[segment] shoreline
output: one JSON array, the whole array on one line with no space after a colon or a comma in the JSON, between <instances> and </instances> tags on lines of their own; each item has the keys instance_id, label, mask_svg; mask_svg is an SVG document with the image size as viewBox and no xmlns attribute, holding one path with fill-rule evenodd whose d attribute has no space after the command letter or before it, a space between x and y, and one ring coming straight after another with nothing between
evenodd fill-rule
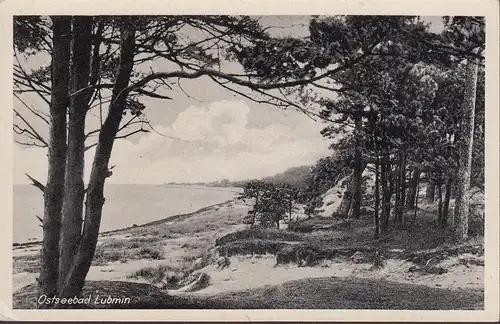
<instances>
[{"instance_id":1,"label":"shoreline","mask_svg":"<svg viewBox=\"0 0 500 324\"><path fill-rule=\"evenodd\" d=\"M102 232L99 233L99 236L117 233L128 230L136 228L142 228L150 226L157 225L176 220L188 218L202 212L209 210L213 208L218 207L231 202L238 198L233 198L220 203L207 206L201 208L192 212L168 216L158 220L141 224L135 226L131 226ZM42 244L43 242L41 239L36 241L14 242L11 244L14 249L18 248L29 247Z\"/></svg>"}]
</instances>

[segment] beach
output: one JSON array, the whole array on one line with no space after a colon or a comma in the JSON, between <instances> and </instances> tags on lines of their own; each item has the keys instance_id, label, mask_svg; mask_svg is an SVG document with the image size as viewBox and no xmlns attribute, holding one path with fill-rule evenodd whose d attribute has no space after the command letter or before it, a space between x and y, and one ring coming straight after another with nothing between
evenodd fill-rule
<instances>
[{"instance_id":1,"label":"beach","mask_svg":"<svg viewBox=\"0 0 500 324\"><path fill-rule=\"evenodd\" d=\"M224 188L197 186L165 185L142 185L120 184L106 184L104 193L106 200L103 210L103 215L100 230L102 232L143 224L180 214L193 212L201 208L223 202L234 198L239 192L240 188ZM42 240L42 231L39 221L36 216L43 217L43 196L38 188L28 185L15 185L14 190L14 201L13 242L20 243Z\"/></svg>"}]
</instances>

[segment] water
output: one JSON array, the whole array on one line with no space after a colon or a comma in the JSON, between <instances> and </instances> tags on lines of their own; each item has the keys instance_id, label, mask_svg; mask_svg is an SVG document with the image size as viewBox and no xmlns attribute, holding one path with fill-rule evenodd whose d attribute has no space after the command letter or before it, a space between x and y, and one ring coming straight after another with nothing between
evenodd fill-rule
<instances>
[{"instance_id":1,"label":"water","mask_svg":"<svg viewBox=\"0 0 500 324\"><path fill-rule=\"evenodd\" d=\"M186 187L159 185L118 185L108 184L105 188L105 202L101 226L101 232L128 227L134 224L139 225L174 215L192 212L204 207L226 201L234 198L239 190L235 188ZM42 229L36 215L43 217L43 196L39 189L28 185L14 186L14 199L13 242L25 242L42 239Z\"/></svg>"}]
</instances>

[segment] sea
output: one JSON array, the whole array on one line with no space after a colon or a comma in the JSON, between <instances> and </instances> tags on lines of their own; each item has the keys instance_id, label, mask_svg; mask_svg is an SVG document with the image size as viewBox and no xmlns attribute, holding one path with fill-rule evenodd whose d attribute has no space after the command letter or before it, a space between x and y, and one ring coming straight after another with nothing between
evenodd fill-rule
<instances>
[{"instance_id":1,"label":"sea","mask_svg":"<svg viewBox=\"0 0 500 324\"><path fill-rule=\"evenodd\" d=\"M236 188L227 188L196 186L166 185L108 184L104 189L105 201L100 230L102 232L128 227L135 224L139 225L176 215L193 212L204 207L224 202L235 198L242 189ZM42 238L42 230L40 221L37 216L43 218L43 196L38 188L28 185L14 185L13 242L21 243L39 240Z\"/></svg>"}]
</instances>

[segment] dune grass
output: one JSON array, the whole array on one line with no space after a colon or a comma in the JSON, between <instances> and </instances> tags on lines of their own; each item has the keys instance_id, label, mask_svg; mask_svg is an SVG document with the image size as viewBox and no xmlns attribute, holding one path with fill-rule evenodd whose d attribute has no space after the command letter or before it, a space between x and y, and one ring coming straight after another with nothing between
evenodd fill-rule
<instances>
[{"instance_id":1,"label":"dune grass","mask_svg":"<svg viewBox=\"0 0 500 324\"><path fill-rule=\"evenodd\" d=\"M160 289L151 285L139 283L112 281L87 281L83 291L84 296L99 294L114 297L130 296L132 302L125 304L103 305L85 305L85 308L146 309L374 309L397 310L479 310L484 308L484 293L480 290L461 290L457 291L410 284L402 284L381 280L328 277L328 278L305 279L292 281L275 286L230 293L224 293L209 297L186 297L170 296ZM13 309L25 309L36 308L36 283L23 288L13 295Z\"/></svg>"},{"instance_id":2,"label":"dune grass","mask_svg":"<svg viewBox=\"0 0 500 324\"><path fill-rule=\"evenodd\" d=\"M286 241L300 241L304 239L302 235L293 232L271 228L267 228L259 226L253 226L243 230L230 233L221 237L216 240L216 245L219 246L230 243L230 242L246 240L263 240Z\"/></svg>"},{"instance_id":3,"label":"dune grass","mask_svg":"<svg viewBox=\"0 0 500 324\"><path fill-rule=\"evenodd\" d=\"M161 244L156 242L155 244L147 244L147 246L143 243L124 240L114 240L108 244L108 242L97 246L96 249L93 260L93 265L104 265L111 262L121 261L126 262L130 260L146 259L159 260L164 259L164 250Z\"/></svg>"},{"instance_id":4,"label":"dune grass","mask_svg":"<svg viewBox=\"0 0 500 324\"><path fill-rule=\"evenodd\" d=\"M13 259L13 272L14 274L24 272L37 273L40 269L40 265L41 257L40 253L36 253L34 254L25 255L19 256L14 256Z\"/></svg>"},{"instance_id":5,"label":"dune grass","mask_svg":"<svg viewBox=\"0 0 500 324\"><path fill-rule=\"evenodd\" d=\"M226 293L218 295L214 298L215 302L225 303L229 306L245 309L343 309L380 309L403 310L461 310L482 309L484 305L484 292L478 290L456 291L410 284L395 283L384 280L376 280L330 277L324 278L306 279L291 281L285 284L240 292Z\"/></svg>"}]
</instances>

